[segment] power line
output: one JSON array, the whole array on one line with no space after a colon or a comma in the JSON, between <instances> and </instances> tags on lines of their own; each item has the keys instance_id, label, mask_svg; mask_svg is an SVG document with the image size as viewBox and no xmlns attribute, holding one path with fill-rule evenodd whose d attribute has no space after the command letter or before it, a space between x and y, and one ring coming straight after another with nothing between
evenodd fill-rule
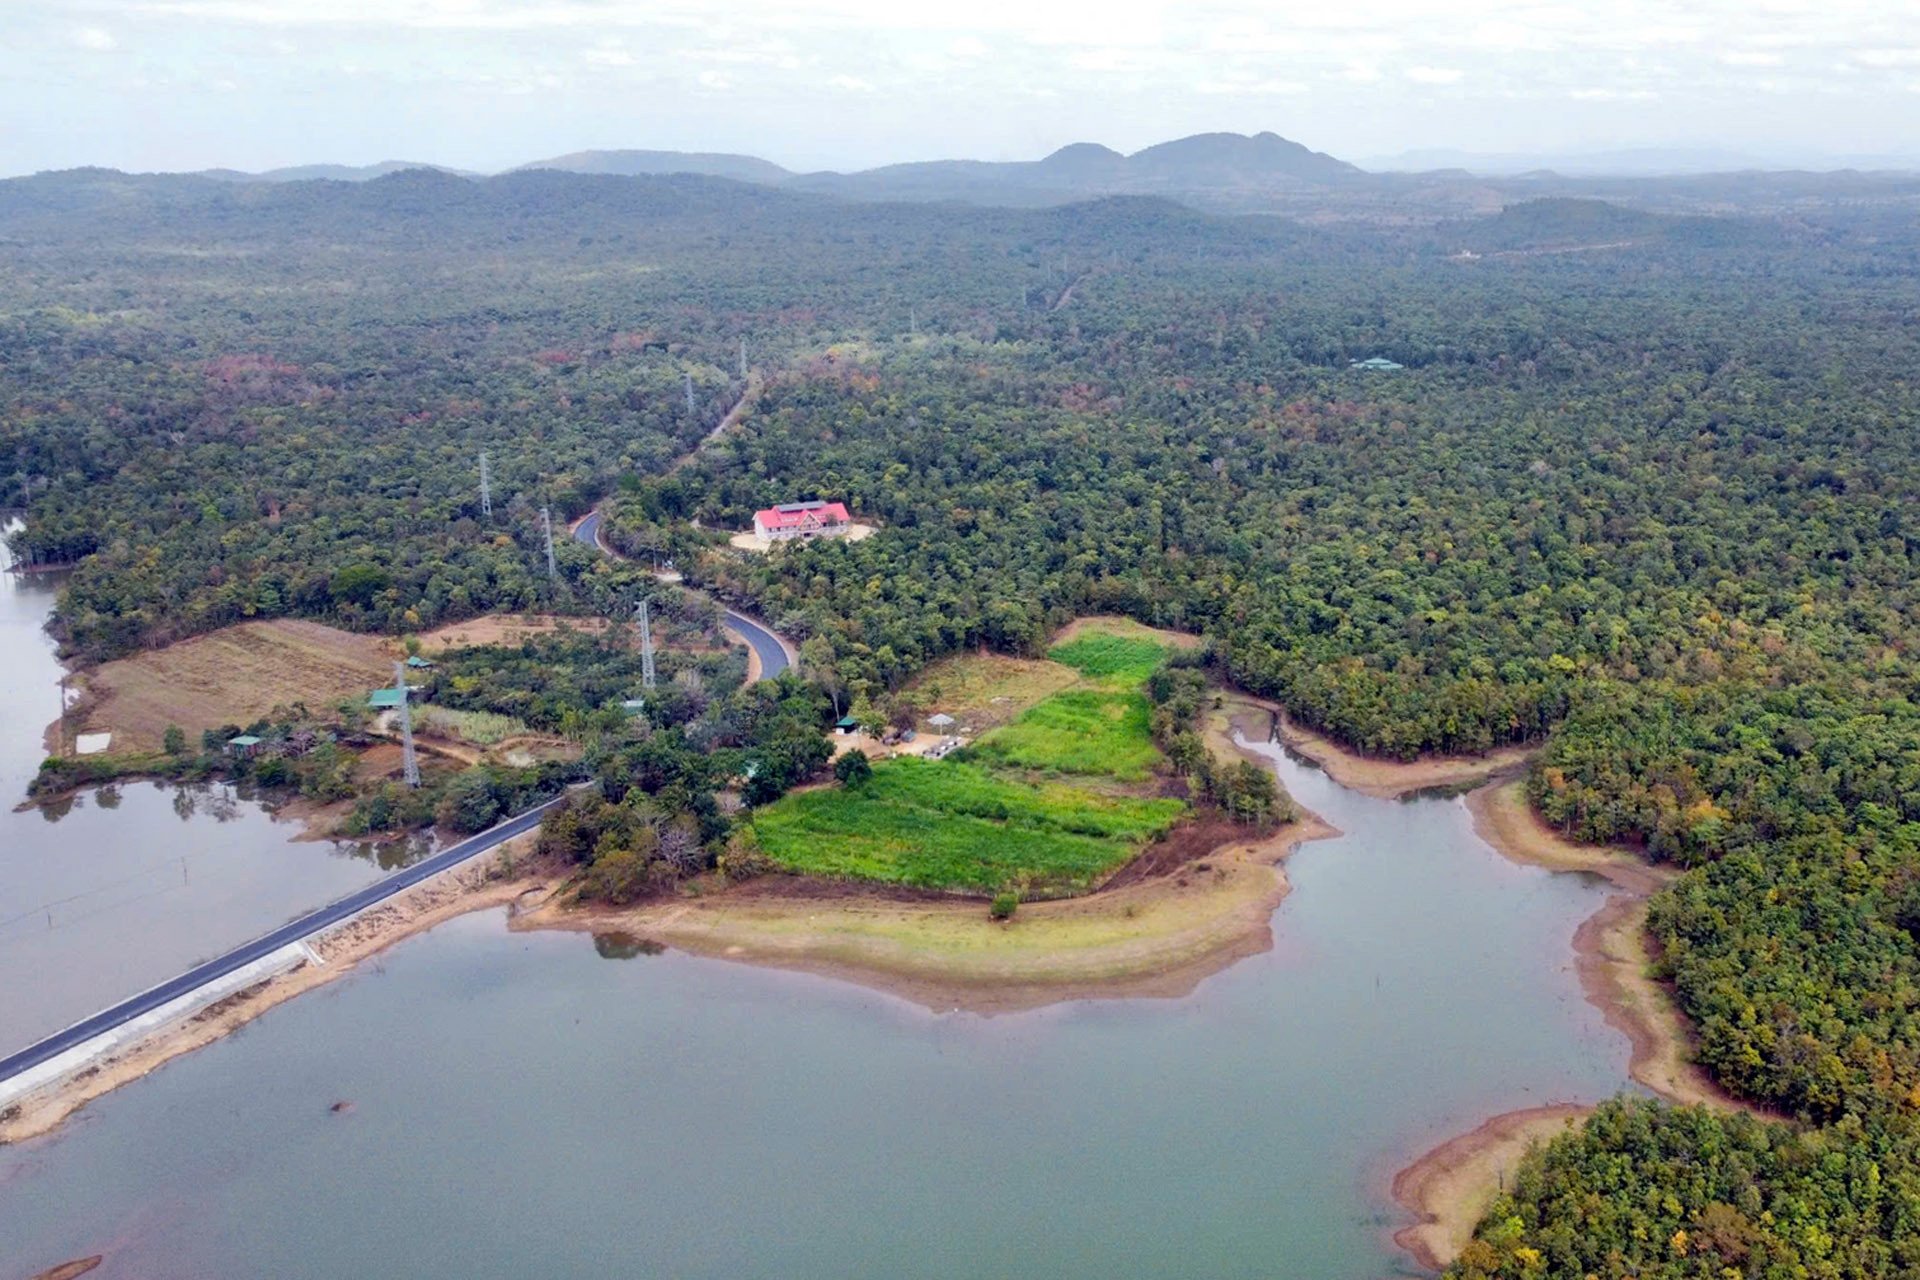
<instances>
[{"instance_id":1,"label":"power line","mask_svg":"<svg viewBox=\"0 0 1920 1280\"><path fill-rule=\"evenodd\" d=\"M403 775L406 785L411 788L418 788L421 783L411 723L410 690L407 684L403 665L397 660L394 665L399 702L398 708L402 739L403 765Z\"/></svg>"},{"instance_id":2,"label":"power line","mask_svg":"<svg viewBox=\"0 0 1920 1280\"><path fill-rule=\"evenodd\" d=\"M542 506L541 513L548 576L550 581L557 579L557 565L549 507Z\"/></svg>"},{"instance_id":3,"label":"power line","mask_svg":"<svg viewBox=\"0 0 1920 1280\"><path fill-rule=\"evenodd\" d=\"M492 504L489 458L487 452L483 451L479 454L480 494L483 517L489 518L493 515Z\"/></svg>"},{"instance_id":4,"label":"power line","mask_svg":"<svg viewBox=\"0 0 1920 1280\"><path fill-rule=\"evenodd\" d=\"M654 690L656 683L655 660L650 625L650 608L648 600L642 599L637 606L638 623L642 648L642 679L643 689Z\"/></svg>"}]
</instances>

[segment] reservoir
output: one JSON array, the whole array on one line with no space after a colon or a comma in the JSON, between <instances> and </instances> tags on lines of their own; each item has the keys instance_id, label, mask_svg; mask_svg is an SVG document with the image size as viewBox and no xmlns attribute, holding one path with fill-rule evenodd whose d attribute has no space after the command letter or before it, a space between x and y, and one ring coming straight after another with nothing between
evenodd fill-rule
<instances>
[{"instance_id":1,"label":"reservoir","mask_svg":"<svg viewBox=\"0 0 1920 1280\"><path fill-rule=\"evenodd\" d=\"M1581 996L1570 937L1606 896L1596 881L1510 864L1479 839L1457 798L1370 799L1275 751L1275 766L1293 795L1346 834L1306 845L1286 865L1295 889L1275 914L1275 946L1175 1000L1087 1000L997 1018L929 1010L855 984L557 933L508 933L501 913L474 914L401 944L344 980L277 1007L243 1030L91 1105L54 1136L0 1152L0 1228L10 1280L72 1258L104 1253L98 1277L662 1277L1265 1277L1367 1280L1412 1269L1386 1237L1404 1219L1385 1197L1390 1175L1422 1151L1498 1112L1557 1101L1593 1101L1627 1087L1628 1045Z\"/></svg>"},{"instance_id":2,"label":"reservoir","mask_svg":"<svg viewBox=\"0 0 1920 1280\"><path fill-rule=\"evenodd\" d=\"M43 757L42 730L60 714L60 665L44 627L55 603L56 579L0 571L0 1054L9 1053L385 873L369 848L298 839L299 826L280 822L224 784L178 786L139 782L89 790L51 808L15 810ZM0 544L0 569L10 562Z\"/></svg>"}]
</instances>

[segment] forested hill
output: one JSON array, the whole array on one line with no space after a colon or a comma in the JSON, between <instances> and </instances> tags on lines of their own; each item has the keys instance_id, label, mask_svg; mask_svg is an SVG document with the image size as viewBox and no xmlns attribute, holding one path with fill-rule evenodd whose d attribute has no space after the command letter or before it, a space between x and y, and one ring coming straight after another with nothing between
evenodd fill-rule
<instances>
[{"instance_id":1,"label":"forested hill","mask_svg":"<svg viewBox=\"0 0 1920 1280\"><path fill-rule=\"evenodd\" d=\"M1820 218L1697 221L1569 202L1408 229L1220 218L1142 196L1041 210L856 203L708 178L521 173L482 181L409 170L365 183L247 184L87 171L0 184L0 507L26 496L25 554L79 562L56 620L70 651L87 660L253 616L294 613L367 629L409 631L496 607L606 610L626 584L607 560L563 542L558 585L546 582L537 510L572 516L613 490L613 536L670 550L698 582L761 607L801 642L811 677L881 702L927 660L974 644L1024 652L1071 615L1108 610L1212 635L1224 675L1383 755L1537 742L1534 803L1573 833L1628 842L1691 870L1654 905L1653 923L1706 1064L1729 1089L1793 1117L1798 1129L1623 1107L1517 1181L1463 1274L1889 1276L1920 1268L1920 596L1919 234L1880 207L1828 208ZM845 500L880 533L744 561L713 544L758 505L812 495ZM739 431L667 477L738 394L741 339L767 388ZM479 509L479 450L495 466L495 513Z\"/></svg>"}]
</instances>

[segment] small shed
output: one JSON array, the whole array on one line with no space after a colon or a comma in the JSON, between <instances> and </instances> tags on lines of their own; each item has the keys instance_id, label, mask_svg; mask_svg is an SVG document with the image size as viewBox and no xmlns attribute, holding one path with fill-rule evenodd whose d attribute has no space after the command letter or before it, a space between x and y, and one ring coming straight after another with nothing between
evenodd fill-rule
<instances>
[{"instance_id":1,"label":"small shed","mask_svg":"<svg viewBox=\"0 0 1920 1280\"><path fill-rule=\"evenodd\" d=\"M432 669L434 665L432 661L414 654L405 660L406 667L416 670L425 670Z\"/></svg>"},{"instance_id":2,"label":"small shed","mask_svg":"<svg viewBox=\"0 0 1920 1280\"><path fill-rule=\"evenodd\" d=\"M623 700L621 704L622 710L630 715L643 713L646 707L646 700L641 698Z\"/></svg>"},{"instance_id":3,"label":"small shed","mask_svg":"<svg viewBox=\"0 0 1920 1280\"><path fill-rule=\"evenodd\" d=\"M1383 357L1374 356L1363 360L1355 360L1350 362L1350 367L1361 370L1370 371L1396 371L1405 368L1402 364Z\"/></svg>"},{"instance_id":4,"label":"small shed","mask_svg":"<svg viewBox=\"0 0 1920 1280\"><path fill-rule=\"evenodd\" d=\"M843 737L856 733L860 727L858 720L850 714L840 717L835 726L836 732Z\"/></svg>"},{"instance_id":5,"label":"small shed","mask_svg":"<svg viewBox=\"0 0 1920 1280\"><path fill-rule=\"evenodd\" d=\"M371 692L368 699L368 708L374 711L382 711L397 710L404 699L410 696L415 691L410 685L404 692L396 686L384 686Z\"/></svg>"},{"instance_id":6,"label":"small shed","mask_svg":"<svg viewBox=\"0 0 1920 1280\"><path fill-rule=\"evenodd\" d=\"M264 742L260 737L249 734L242 734L229 739L224 746L228 754L246 758L256 756Z\"/></svg>"}]
</instances>

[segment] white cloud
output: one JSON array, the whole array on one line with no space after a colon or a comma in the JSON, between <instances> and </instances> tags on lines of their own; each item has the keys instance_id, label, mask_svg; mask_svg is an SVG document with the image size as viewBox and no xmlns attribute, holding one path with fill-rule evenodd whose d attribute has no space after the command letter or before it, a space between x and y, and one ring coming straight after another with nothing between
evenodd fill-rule
<instances>
[{"instance_id":1,"label":"white cloud","mask_svg":"<svg viewBox=\"0 0 1920 1280\"><path fill-rule=\"evenodd\" d=\"M1655 99L1658 95L1654 91L1646 89L1630 89L1599 87L1585 87L1570 90L1568 96L1577 101L1643 101Z\"/></svg>"},{"instance_id":2,"label":"white cloud","mask_svg":"<svg viewBox=\"0 0 1920 1280\"><path fill-rule=\"evenodd\" d=\"M1290 80L1266 79L1255 81L1233 80L1219 80L1205 81L1195 85L1196 92L1209 95L1282 96L1306 93L1310 87L1303 82Z\"/></svg>"},{"instance_id":3,"label":"white cloud","mask_svg":"<svg viewBox=\"0 0 1920 1280\"><path fill-rule=\"evenodd\" d=\"M698 84L703 88L714 91L729 91L733 86L732 80L726 74L713 70L707 70L699 73L697 79Z\"/></svg>"},{"instance_id":4,"label":"white cloud","mask_svg":"<svg viewBox=\"0 0 1920 1280\"><path fill-rule=\"evenodd\" d=\"M1368 84L1378 82L1382 77L1382 73L1376 64L1356 61L1347 64L1341 74L1348 81Z\"/></svg>"},{"instance_id":5,"label":"white cloud","mask_svg":"<svg viewBox=\"0 0 1920 1280\"><path fill-rule=\"evenodd\" d=\"M975 36L962 36L951 41L947 47L947 54L958 59L973 59L986 56L990 51L989 44Z\"/></svg>"},{"instance_id":6,"label":"white cloud","mask_svg":"<svg viewBox=\"0 0 1920 1280\"><path fill-rule=\"evenodd\" d=\"M1920 66L1920 48L1869 48L1854 50L1853 59L1863 66L1879 69L1888 68L1902 68Z\"/></svg>"},{"instance_id":7,"label":"white cloud","mask_svg":"<svg viewBox=\"0 0 1920 1280\"><path fill-rule=\"evenodd\" d=\"M1720 61L1729 66L1748 67L1776 67L1784 65L1786 60L1783 54L1748 50L1730 50L1721 54Z\"/></svg>"},{"instance_id":8,"label":"white cloud","mask_svg":"<svg viewBox=\"0 0 1920 1280\"><path fill-rule=\"evenodd\" d=\"M1079 50L1069 55L1069 64L1076 69L1105 72L1135 72L1145 70L1149 64L1146 56L1136 50L1116 47L1101 47Z\"/></svg>"},{"instance_id":9,"label":"white cloud","mask_svg":"<svg viewBox=\"0 0 1920 1280\"><path fill-rule=\"evenodd\" d=\"M1464 77L1464 71L1458 68L1420 65L1409 68L1406 73L1407 78L1415 83L1431 85L1449 85L1459 83Z\"/></svg>"},{"instance_id":10,"label":"white cloud","mask_svg":"<svg viewBox=\"0 0 1920 1280\"><path fill-rule=\"evenodd\" d=\"M617 44L604 43L584 51L581 55L582 60L591 66L608 67L625 67L634 65L636 60L632 53Z\"/></svg>"},{"instance_id":11,"label":"white cloud","mask_svg":"<svg viewBox=\"0 0 1920 1280\"><path fill-rule=\"evenodd\" d=\"M828 82L830 86L849 92L868 93L875 91L875 85L868 80L844 74L839 74L832 77Z\"/></svg>"},{"instance_id":12,"label":"white cloud","mask_svg":"<svg viewBox=\"0 0 1920 1280\"><path fill-rule=\"evenodd\" d=\"M95 52L103 52L113 50L118 44L111 32L96 26L86 26L75 29L72 34L73 43L83 49Z\"/></svg>"}]
</instances>

